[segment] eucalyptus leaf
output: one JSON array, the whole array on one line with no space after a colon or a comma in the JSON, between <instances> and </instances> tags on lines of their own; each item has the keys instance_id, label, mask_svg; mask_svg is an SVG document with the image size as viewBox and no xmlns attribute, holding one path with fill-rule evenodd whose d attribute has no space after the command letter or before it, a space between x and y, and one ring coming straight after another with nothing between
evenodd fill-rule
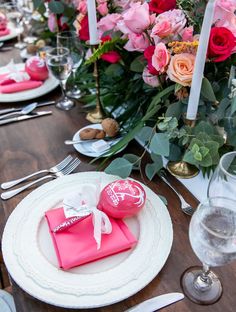
<instances>
[{"instance_id":1,"label":"eucalyptus leaf","mask_svg":"<svg viewBox=\"0 0 236 312\"><path fill-rule=\"evenodd\" d=\"M231 115L233 115L236 111L236 96L232 99L231 108Z\"/></svg>"},{"instance_id":2,"label":"eucalyptus leaf","mask_svg":"<svg viewBox=\"0 0 236 312\"><path fill-rule=\"evenodd\" d=\"M193 132L195 135L199 133L200 132L207 133L205 134L211 135L209 134L214 134L216 131L213 125L212 126L209 122L203 121L202 121L198 123L193 130Z\"/></svg>"},{"instance_id":3,"label":"eucalyptus leaf","mask_svg":"<svg viewBox=\"0 0 236 312\"><path fill-rule=\"evenodd\" d=\"M53 0L48 3L48 7L50 11L56 14L62 14L64 11L64 6L62 2L60 1L55 1Z\"/></svg>"},{"instance_id":4,"label":"eucalyptus leaf","mask_svg":"<svg viewBox=\"0 0 236 312\"><path fill-rule=\"evenodd\" d=\"M122 156L124 157L123 158L127 160L133 165L133 169L138 170L140 169L141 160L140 157L134 154L126 154Z\"/></svg>"},{"instance_id":5,"label":"eucalyptus leaf","mask_svg":"<svg viewBox=\"0 0 236 312\"><path fill-rule=\"evenodd\" d=\"M106 167L105 172L108 174L117 175L121 177L122 178L127 178L130 174L132 170L133 165L128 160L119 157L114 160Z\"/></svg>"},{"instance_id":6,"label":"eucalyptus leaf","mask_svg":"<svg viewBox=\"0 0 236 312\"><path fill-rule=\"evenodd\" d=\"M224 118L226 109L229 107L230 103L230 99L226 98L224 98L219 104L218 109L217 107L216 113L218 120L220 120Z\"/></svg>"},{"instance_id":7,"label":"eucalyptus leaf","mask_svg":"<svg viewBox=\"0 0 236 312\"><path fill-rule=\"evenodd\" d=\"M153 164L147 164L145 168L145 173L149 180L152 180L155 175L157 174L160 169L161 168L156 167L155 163L151 163Z\"/></svg>"},{"instance_id":8,"label":"eucalyptus leaf","mask_svg":"<svg viewBox=\"0 0 236 312\"><path fill-rule=\"evenodd\" d=\"M158 195L158 196L166 206L168 205L168 201L167 201L166 197L165 197L162 195Z\"/></svg>"},{"instance_id":9,"label":"eucalyptus leaf","mask_svg":"<svg viewBox=\"0 0 236 312\"><path fill-rule=\"evenodd\" d=\"M208 79L204 77L202 81L201 92L201 93L204 97L205 98L209 101L214 102L216 101L216 98L211 84Z\"/></svg>"},{"instance_id":10,"label":"eucalyptus leaf","mask_svg":"<svg viewBox=\"0 0 236 312\"><path fill-rule=\"evenodd\" d=\"M142 55L140 56L139 56L133 60L130 66L130 70L135 72L142 73L144 69L145 66L144 61L143 55Z\"/></svg>"},{"instance_id":11,"label":"eucalyptus leaf","mask_svg":"<svg viewBox=\"0 0 236 312\"><path fill-rule=\"evenodd\" d=\"M165 116L168 117L177 117L175 118L179 119L182 113L183 106L182 102L178 101L178 102L171 104L168 106Z\"/></svg>"},{"instance_id":12,"label":"eucalyptus leaf","mask_svg":"<svg viewBox=\"0 0 236 312\"><path fill-rule=\"evenodd\" d=\"M171 161L177 161L181 159L181 155L182 155L181 149L178 145L171 143L170 146L170 151L168 159Z\"/></svg>"},{"instance_id":13,"label":"eucalyptus leaf","mask_svg":"<svg viewBox=\"0 0 236 312\"><path fill-rule=\"evenodd\" d=\"M34 8L36 11L43 3L44 5L44 0L33 0Z\"/></svg>"},{"instance_id":14,"label":"eucalyptus leaf","mask_svg":"<svg viewBox=\"0 0 236 312\"><path fill-rule=\"evenodd\" d=\"M148 142L151 138L153 135L153 128L146 126L142 128L139 132L136 137L142 141L143 142Z\"/></svg>"},{"instance_id":15,"label":"eucalyptus leaf","mask_svg":"<svg viewBox=\"0 0 236 312\"><path fill-rule=\"evenodd\" d=\"M150 150L154 153L158 155L165 156L169 156L169 141L168 136L164 133L155 133L153 137L150 144Z\"/></svg>"}]
</instances>

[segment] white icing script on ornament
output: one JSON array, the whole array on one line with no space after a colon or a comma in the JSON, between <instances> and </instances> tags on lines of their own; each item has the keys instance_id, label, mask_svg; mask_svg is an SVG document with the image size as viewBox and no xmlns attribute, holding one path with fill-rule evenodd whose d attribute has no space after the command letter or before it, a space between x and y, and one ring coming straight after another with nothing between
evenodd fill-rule
<instances>
[{"instance_id":1,"label":"white icing script on ornament","mask_svg":"<svg viewBox=\"0 0 236 312\"><path fill-rule=\"evenodd\" d=\"M110 185L109 186L106 191L115 206L117 206L121 200L122 201L123 201L125 197L137 198L138 200L134 203L138 206L142 206L144 203L144 193L141 188L136 185L133 185L128 181L123 182L125 183L115 182ZM128 189L130 193L123 192ZM138 190L138 194L136 194L135 189ZM116 188L118 189L118 192L113 189Z\"/></svg>"},{"instance_id":2,"label":"white icing script on ornament","mask_svg":"<svg viewBox=\"0 0 236 312\"><path fill-rule=\"evenodd\" d=\"M35 57L31 57L31 58L27 60L27 65L30 66L35 62L37 66L37 67L42 68L45 66L45 61L43 59L36 56Z\"/></svg>"}]
</instances>

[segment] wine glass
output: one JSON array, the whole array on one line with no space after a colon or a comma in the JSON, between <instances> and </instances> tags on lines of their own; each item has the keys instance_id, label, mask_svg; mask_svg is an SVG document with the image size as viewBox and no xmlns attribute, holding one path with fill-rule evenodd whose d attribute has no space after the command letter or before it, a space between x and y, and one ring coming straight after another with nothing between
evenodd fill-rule
<instances>
[{"instance_id":1,"label":"wine glass","mask_svg":"<svg viewBox=\"0 0 236 312\"><path fill-rule=\"evenodd\" d=\"M24 38L24 42L31 44L32 43L37 39L35 36L30 36L30 31L32 27L31 20L32 22L32 17L34 10L34 5L32 0L17 0L19 12L20 11L21 11L23 15L23 24L26 30L26 37Z\"/></svg>"},{"instance_id":2,"label":"wine glass","mask_svg":"<svg viewBox=\"0 0 236 312\"><path fill-rule=\"evenodd\" d=\"M208 197L223 196L230 198L236 201L236 151L235 151L224 154L221 158L219 164L211 178L211 179L208 186Z\"/></svg>"},{"instance_id":3,"label":"wine glass","mask_svg":"<svg viewBox=\"0 0 236 312\"><path fill-rule=\"evenodd\" d=\"M23 24L22 17L23 19L23 14L19 9L17 3L17 1L13 0L6 4L7 18L12 22L14 26L17 30L17 42L14 46L19 49L23 49L26 45L22 40L21 35L23 31Z\"/></svg>"},{"instance_id":4,"label":"wine glass","mask_svg":"<svg viewBox=\"0 0 236 312\"><path fill-rule=\"evenodd\" d=\"M77 98L81 97L81 91L78 87L74 82L76 77L76 72L77 70L81 65L83 61L85 54L85 52L80 40L78 37L77 33L74 31L62 31L64 32L59 32L57 35L57 46L60 47L65 47L69 49L73 62L73 66L72 70L73 76L73 85L72 89L67 92L67 93L70 97Z\"/></svg>"},{"instance_id":5,"label":"wine glass","mask_svg":"<svg viewBox=\"0 0 236 312\"><path fill-rule=\"evenodd\" d=\"M222 285L217 275L209 269L209 266L221 266L230 262L236 259L236 201L225 197L213 197L201 204L193 215L190 223L189 232L190 243L194 252L203 264L203 267L191 267L184 272L181 279L181 285L186 296L192 301L196 303L205 305L212 304L219 300L222 294Z\"/></svg>"},{"instance_id":6,"label":"wine glass","mask_svg":"<svg viewBox=\"0 0 236 312\"><path fill-rule=\"evenodd\" d=\"M74 102L66 96L65 89L66 91L66 82L68 78L71 73L73 67L73 63L72 59L70 55L70 51L66 48L58 47L57 48L53 48L46 52L46 59L47 65L49 69L55 78L57 78L60 82L62 93L62 97L58 103L55 106L63 110L69 110L74 106Z\"/></svg>"}]
</instances>

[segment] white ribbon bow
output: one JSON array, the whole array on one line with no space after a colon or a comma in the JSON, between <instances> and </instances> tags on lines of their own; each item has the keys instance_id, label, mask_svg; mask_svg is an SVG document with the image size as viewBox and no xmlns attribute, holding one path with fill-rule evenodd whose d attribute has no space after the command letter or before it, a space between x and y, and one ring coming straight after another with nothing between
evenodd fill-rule
<instances>
[{"instance_id":1,"label":"white ribbon bow","mask_svg":"<svg viewBox=\"0 0 236 312\"><path fill-rule=\"evenodd\" d=\"M110 234L112 231L112 226L110 221L107 215L103 212L97 209L97 206L99 198L98 190L96 186L91 184L92 185L83 185L77 193L69 194L64 198L63 202L63 206L65 217L67 218L76 217L74 216L84 217L92 214L92 217L94 229L94 238L97 244L97 249L100 249L101 245L101 238L102 234Z\"/></svg>"},{"instance_id":2,"label":"white ribbon bow","mask_svg":"<svg viewBox=\"0 0 236 312\"><path fill-rule=\"evenodd\" d=\"M19 82L26 81L30 80L30 77L27 72L23 71L19 71L15 64L14 63L13 58L7 66L6 64L7 70L8 68L9 74L8 73L7 78L14 80L15 82Z\"/></svg>"}]
</instances>

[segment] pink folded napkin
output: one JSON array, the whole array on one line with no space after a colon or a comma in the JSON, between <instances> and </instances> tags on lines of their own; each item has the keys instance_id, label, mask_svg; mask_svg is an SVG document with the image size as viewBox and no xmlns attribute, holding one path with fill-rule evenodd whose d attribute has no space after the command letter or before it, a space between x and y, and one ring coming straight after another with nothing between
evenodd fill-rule
<instances>
[{"instance_id":1,"label":"pink folded napkin","mask_svg":"<svg viewBox=\"0 0 236 312\"><path fill-rule=\"evenodd\" d=\"M11 31L7 28L4 30L0 30L0 37L8 35L10 32Z\"/></svg>"},{"instance_id":2,"label":"pink folded napkin","mask_svg":"<svg viewBox=\"0 0 236 312\"><path fill-rule=\"evenodd\" d=\"M4 74L0 74L0 86L9 84L17 82L13 79L14 78L9 77L10 73L6 73ZM23 71L19 71L22 73L23 73Z\"/></svg>"},{"instance_id":3,"label":"pink folded napkin","mask_svg":"<svg viewBox=\"0 0 236 312\"><path fill-rule=\"evenodd\" d=\"M38 81L30 80L28 81L16 82L4 85L0 85L0 93L11 93L23 91L40 87L43 83L42 81Z\"/></svg>"},{"instance_id":4,"label":"pink folded napkin","mask_svg":"<svg viewBox=\"0 0 236 312\"><path fill-rule=\"evenodd\" d=\"M112 234L102 234L101 248L97 250L97 244L93 235L93 230L92 216L87 217L75 225L61 232L54 233L53 230L56 226L66 220L64 213L63 208L57 208L46 212L45 214L48 224L58 260L59 266L65 270L77 266L100 259L104 257L118 253L129 249L137 243L136 239L122 220L110 218L112 226Z\"/></svg>"}]
</instances>

